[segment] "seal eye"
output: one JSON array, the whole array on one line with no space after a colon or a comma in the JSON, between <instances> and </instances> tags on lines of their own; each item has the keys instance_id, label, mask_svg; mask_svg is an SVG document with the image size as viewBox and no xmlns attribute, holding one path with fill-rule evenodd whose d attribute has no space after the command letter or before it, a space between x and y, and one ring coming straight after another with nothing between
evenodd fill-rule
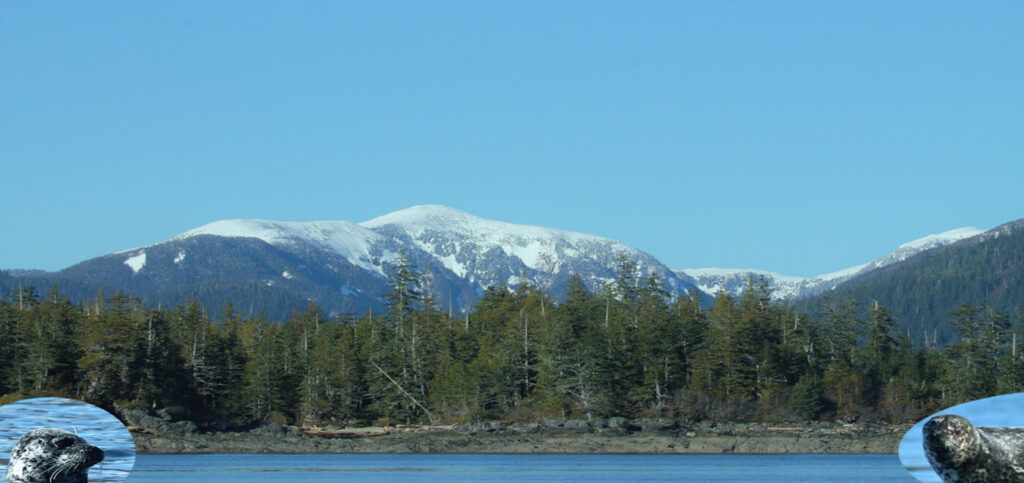
<instances>
[{"instance_id":1,"label":"seal eye","mask_svg":"<svg viewBox=\"0 0 1024 483\"><path fill-rule=\"evenodd\" d=\"M63 449L72 446L76 441L72 438L61 438L52 443L57 449Z\"/></svg>"}]
</instances>

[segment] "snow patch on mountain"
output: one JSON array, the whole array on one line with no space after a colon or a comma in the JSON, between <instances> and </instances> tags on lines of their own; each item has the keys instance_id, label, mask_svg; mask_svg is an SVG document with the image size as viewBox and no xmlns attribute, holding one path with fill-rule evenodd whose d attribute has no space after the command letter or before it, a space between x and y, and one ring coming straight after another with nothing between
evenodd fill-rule
<instances>
[{"instance_id":1,"label":"snow patch on mountain","mask_svg":"<svg viewBox=\"0 0 1024 483\"><path fill-rule=\"evenodd\" d=\"M398 211L360 223L360 226L370 229L376 229L388 225L399 226L414 238L419 238L428 233L442 231L461 235L462 239L487 245L508 247L518 255L535 262L547 252L548 240L582 241L587 240L612 240L592 235L551 228L510 223L485 219L456 209L440 205L421 205ZM503 242L515 242L512 246Z\"/></svg>"},{"instance_id":2,"label":"snow patch on mountain","mask_svg":"<svg viewBox=\"0 0 1024 483\"><path fill-rule=\"evenodd\" d=\"M146 255L145 250L137 254L126 259L123 263L131 269L133 273L137 273L145 266L146 262Z\"/></svg>"},{"instance_id":3,"label":"snow patch on mountain","mask_svg":"<svg viewBox=\"0 0 1024 483\"><path fill-rule=\"evenodd\" d=\"M775 272L752 269L711 268L689 268L682 271L695 277L724 276L732 275L737 273L761 275L777 280L796 282L806 279L802 277L785 275Z\"/></svg>"},{"instance_id":4,"label":"snow patch on mountain","mask_svg":"<svg viewBox=\"0 0 1024 483\"><path fill-rule=\"evenodd\" d=\"M338 288L340 289L339 290L342 294L350 296L356 296L360 295L359 292L347 286L342 286Z\"/></svg>"},{"instance_id":5,"label":"snow patch on mountain","mask_svg":"<svg viewBox=\"0 0 1024 483\"><path fill-rule=\"evenodd\" d=\"M774 297L778 299L795 297L808 283L808 279L801 277L784 275L779 273L753 269L705 268L690 268L692 269L677 270L676 273L688 276L695 280L698 288L702 291L712 296L721 291L738 297L743 294L751 278L756 282L763 276L767 281Z\"/></svg>"},{"instance_id":6,"label":"snow patch on mountain","mask_svg":"<svg viewBox=\"0 0 1024 483\"><path fill-rule=\"evenodd\" d=\"M179 265L185 260L186 256L186 252L184 251L180 251L177 255L174 260L174 263Z\"/></svg>"},{"instance_id":7,"label":"snow patch on mountain","mask_svg":"<svg viewBox=\"0 0 1024 483\"><path fill-rule=\"evenodd\" d=\"M374 232L351 222L340 221L290 222L233 219L217 221L189 231L175 237L171 240L185 239L200 235L211 235L227 237L257 238L277 247L293 247L298 244L307 243L320 248L329 250L344 257L353 264L361 268L383 274L383 270L379 264L373 262L371 251L373 245L381 241L381 236Z\"/></svg>"},{"instance_id":8,"label":"snow patch on mountain","mask_svg":"<svg viewBox=\"0 0 1024 483\"><path fill-rule=\"evenodd\" d=\"M446 255L437 257L447 269L451 270L454 273L461 278L465 278L468 272L468 271L465 265L457 261L454 255Z\"/></svg>"},{"instance_id":9,"label":"snow patch on mountain","mask_svg":"<svg viewBox=\"0 0 1024 483\"><path fill-rule=\"evenodd\" d=\"M936 234L932 234L904 244L899 247L901 249L927 249L948 244L978 235L985 231L975 227L963 227Z\"/></svg>"}]
</instances>

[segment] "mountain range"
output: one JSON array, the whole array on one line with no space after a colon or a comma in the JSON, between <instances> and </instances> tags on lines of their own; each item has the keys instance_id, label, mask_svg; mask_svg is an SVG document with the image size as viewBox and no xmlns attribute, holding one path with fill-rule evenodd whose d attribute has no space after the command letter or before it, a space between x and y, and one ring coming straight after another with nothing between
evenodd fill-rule
<instances>
[{"instance_id":1,"label":"mountain range","mask_svg":"<svg viewBox=\"0 0 1024 483\"><path fill-rule=\"evenodd\" d=\"M382 308L382 296L389 290L387 276L403 252L427 278L427 289L442 308L454 313L468 310L489 286L516 286L524 279L557 297L563 294L572 274L579 274L592 291L614 280L621 256L635 262L638 278L656 274L672 296L698 290L693 280L666 267L654 257L631 246L607 238L568 231L487 220L446 206L416 206L357 224L345 221L293 222L258 220L223 220L204 225L154 245L123 251L88 260L57 272L22 271L6 273L8 287L16 281L41 286L57 283L65 294L75 299L94 295L99 285L136 295L149 304L177 304L189 297L216 308L231 300L239 310L265 313L269 318L284 318L293 307L302 307L312 300L328 313L357 312Z\"/></svg>"},{"instance_id":2,"label":"mountain range","mask_svg":"<svg viewBox=\"0 0 1024 483\"><path fill-rule=\"evenodd\" d=\"M876 260L828 274L805 278L757 270L704 268L672 270L647 252L608 238L562 230L488 220L448 207L424 204L359 223L343 221L293 222L258 220L221 220L199 227L159 243L94 258L56 272L34 270L0 271L0 289L8 293L27 284L42 288L55 284L73 301L94 296L100 287L137 296L150 306L179 304L191 298L213 309L230 301L242 312L265 314L271 320L281 320L313 300L327 313L359 313L383 308L382 296L389 290L388 275L403 252L425 276L426 289L442 308L453 314L468 311L488 287L513 287L525 280L559 298L573 275L578 273L592 291L614 280L622 257L635 263L639 279L655 273L672 296L700 291L707 304L720 291L739 296L751 277L765 277L776 298L808 302L822 295L843 293L856 298L864 307L873 300L901 306L896 314L905 325L935 332L951 304L993 301L1006 305L1024 297L1024 237L1024 219L985 231L970 226L911 241ZM980 291L965 287L957 294L941 288L966 279L995 288ZM902 298L889 297L894 288L885 284L901 284ZM958 272L928 267L958 265Z\"/></svg>"}]
</instances>

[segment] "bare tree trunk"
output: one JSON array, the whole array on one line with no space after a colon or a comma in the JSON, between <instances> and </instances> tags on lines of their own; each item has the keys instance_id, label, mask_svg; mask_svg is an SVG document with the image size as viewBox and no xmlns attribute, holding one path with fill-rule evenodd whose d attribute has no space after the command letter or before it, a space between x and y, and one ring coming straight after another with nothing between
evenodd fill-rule
<instances>
[{"instance_id":1,"label":"bare tree trunk","mask_svg":"<svg viewBox=\"0 0 1024 483\"><path fill-rule=\"evenodd\" d=\"M398 384L391 376L372 360L369 362L396 387L403 395L409 399L427 415L431 422L431 424L436 424L437 421L430 411L421 404Z\"/></svg>"},{"instance_id":2,"label":"bare tree trunk","mask_svg":"<svg viewBox=\"0 0 1024 483\"><path fill-rule=\"evenodd\" d=\"M529 389L529 358L528 353L529 347L528 316L524 316L524 350L523 354L524 358L524 398L527 394Z\"/></svg>"}]
</instances>

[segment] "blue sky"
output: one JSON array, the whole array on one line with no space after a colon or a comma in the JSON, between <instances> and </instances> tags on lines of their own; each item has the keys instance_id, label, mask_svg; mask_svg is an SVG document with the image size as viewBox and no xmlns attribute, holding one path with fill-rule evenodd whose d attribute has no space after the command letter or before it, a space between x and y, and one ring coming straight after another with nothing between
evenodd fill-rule
<instances>
[{"instance_id":1,"label":"blue sky","mask_svg":"<svg viewBox=\"0 0 1024 483\"><path fill-rule=\"evenodd\" d=\"M362 221L416 204L438 203L492 219L593 233L630 243L674 267L752 267L807 277L870 261L908 240L962 226L988 228L1024 216L1024 2L986 2L787 1L553 2L8 2L0 16L0 268L59 269L94 256L154 243L213 220L228 218Z\"/></svg>"}]
</instances>

